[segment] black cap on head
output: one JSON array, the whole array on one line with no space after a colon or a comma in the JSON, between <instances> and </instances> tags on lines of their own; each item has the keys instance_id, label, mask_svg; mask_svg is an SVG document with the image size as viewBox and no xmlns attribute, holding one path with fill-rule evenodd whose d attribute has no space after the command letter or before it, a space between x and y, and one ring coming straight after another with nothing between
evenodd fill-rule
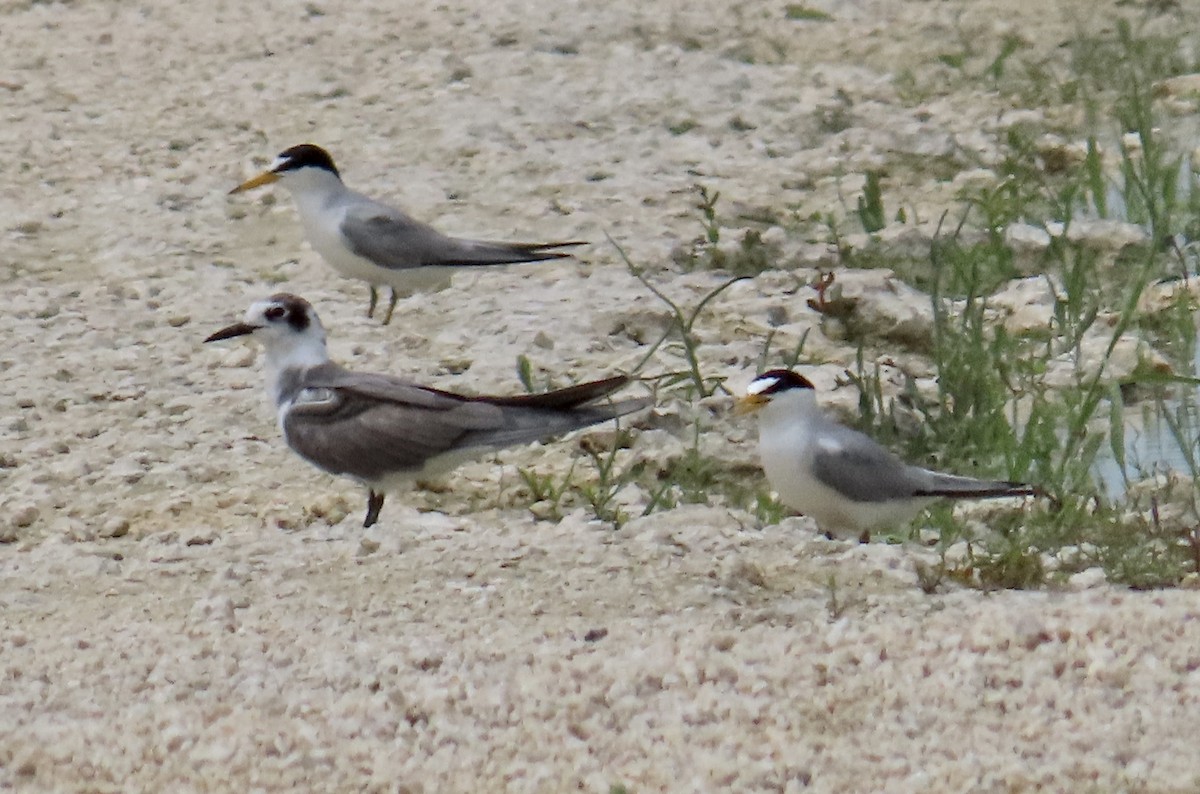
<instances>
[{"instance_id":1,"label":"black cap on head","mask_svg":"<svg viewBox=\"0 0 1200 794\"><path fill-rule=\"evenodd\" d=\"M340 178L340 174L328 152L317 145L307 143L287 148L278 155L279 165L272 170L281 173L307 167L314 167L329 171Z\"/></svg>"},{"instance_id":2,"label":"black cap on head","mask_svg":"<svg viewBox=\"0 0 1200 794\"><path fill-rule=\"evenodd\" d=\"M774 369L763 373L756 378L754 384L764 384L756 393L762 395L768 395L777 394L794 389L814 389L814 385L806 378L791 370L781 369Z\"/></svg>"}]
</instances>

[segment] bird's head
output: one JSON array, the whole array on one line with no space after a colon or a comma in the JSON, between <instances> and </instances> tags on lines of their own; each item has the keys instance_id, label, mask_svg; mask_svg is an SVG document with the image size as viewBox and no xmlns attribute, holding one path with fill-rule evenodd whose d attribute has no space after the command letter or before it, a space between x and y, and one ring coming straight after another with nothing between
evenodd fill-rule
<instances>
[{"instance_id":1,"label":"bird's head","mask_svg":"<svg viewBox=\"0 0 1200 794\"><path fill-rule=\"evenodd\" d=\"M769 406L785 406L795 403L811 403L814 398L814 386L808 379L791 370L781 369L772 369L758 376L748 385L745 395L738 399L735 411L740 414L755 413Z\"/></svg>"},{"instance_id":2,"label":"bird's head","mask_svg":"<svg viewBox=\"0 0 1200 794\"><path fill-rule=\"evenodd\" d=\"M261 186L280 181L285 187L295 187L312 180L328 180L330 175L340 182L340 175L330 154L322 148L313 144L305 143L287 149L280 153L265 171L232 189L229 194L239 193Z\"/></svg>"},{"instance_id":3,"label":"bird's head","mask_svg":"<svg viewBox=\"0 0 1200 794\"><path fill-rule=\"evenodd\" d=\"M266 299L257 301L250 306L241 321L215 332L203 341L207 343L248 335L258 339L265 347L268 357L281 366L310 366L327 361L325 332L314 309L308 301L294 294L280 293Z\"/></svg>"}]
</instances>

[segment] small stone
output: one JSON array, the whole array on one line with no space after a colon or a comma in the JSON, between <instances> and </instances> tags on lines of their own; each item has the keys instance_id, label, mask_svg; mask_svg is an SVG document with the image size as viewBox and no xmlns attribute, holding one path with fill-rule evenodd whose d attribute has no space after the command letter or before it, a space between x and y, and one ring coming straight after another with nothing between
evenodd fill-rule
<instances>
[{"instance_id":1,"label":"small stone","mask_svg":"<svg viewBox=\"0 0 1200 794\"><path fill-rule=\"evenodd\" d=\"M1152 88L1154 95L1158 97L1171 96L1177 97L1182 96L1195 98L1200 97L1200 74L1192 73L1171 77L1153 84Z\"/></svg>"},{"instance_id":2,"label":"small stone","mask_svg":"<svg viewBox=\"0 0 1200 794\"><path fill-rule=\"evenodd\" d=\"M358 554L360 556L370 555L379 550L381 546L381 542L374 538L364 536L360 540Z\"/></svg>"},{"instance_id":3,"label":"small stone","mask_svg":"<svg viewBox=\"0 0 1200 794\"><path fill-rule=\"evenodd\" d=\"M473 363L471 359L463 358L443 358L439 366L438 375L459 375L469 370Z\"/></svg>"},{"instance_id":4,"label":"small stone","mask_svg":"<svg viewBox=\"0 0 1200 794\"><path fill-rule=\"evenodd\" d=\"M532 341L533 345L539 348L547 350L552 350L554 347L554 341L543 331L539 331Z\"/></svg>"},{"instance_id":5,"label":"small stone","mask_svg":"<svg viewBox=\"0 0 1200 794\"><path fill-rule=\"evenodd\" d=\"M315 519L322 519L328 526L333 526L339 523L349 515L352 509L343 496L321 495L308 504L305 513Z\"/></svg>"},{"instance_id":6,"label":"small stone","mask_svg":"<svg viewBox=\"0 0 1200 794\"><path fill-rule=\"evenodd\" d=\"M130 527L130 522L125 517L114 517L107 520L102 527L99 534L100 538L118 538L123 537L128 534Z\"/></svg>"},{"instance_id":7,"label":"small stone","mask_svg":"<svg viewBox=\"0 0 1200 794\"><path fill-rule=\"evenodd\" d=\"M40 513L36 506L30 505L24 505L15 509L12 514L10 521L13 527L24 528L31 526L39 517Z\"/></svg>"},{"instance_id":8,"label":"small stone","mask_svg":"<svg viewBox=\"0 0 1200 794\"><path fill-rule=\"evenodd\" d=\"M227 355L222 363L225 366L240 368L244 368L252 366L256 359L256 348L249 346L246 346Z\"/></svg>"},{"instance_id":9,"label":"small stone","mask_svg":"<svg viewBox=\"0 0 1200 794\"><path fill-rule=\"evenodd\" d=\"M1093 567L1077 573L1069 577L1068 582L1068 586L1070 590L1078 591L1095 588L1104 585L1107 581L1106 575L1103 569L1098 567Z\"/></svg>"},{"instance_id":10,"label":"small stone","mask_svg":"<svg viewBox=\"0 0 1200 794\"><path fill-rule=\"evenodd\" d=\"M528 509L535 518L543 521L559 519L559 505L549 500L541 500L530 505Z\"/></svg>"},{"instance_id":11,"label":"small stone","mask_svg":"<svg viewBox=\"0 0 1200 794\"><path fill-rule=\"evenodd\" d=\"M167 318L168 325L176 328L181 327L187 324L191 321L190 315L184 314L179 314L175 315L172 315Z\"/></svg>"},{"instance_id":12,"label":"small stone","mask_svg":"<svg viewBox=\"0 0 1200 794\"><path fill-rule=\"evenodd\" d=\"M729 634L715 636L712 644L715 649L722 652L726 652L732 649L736 643L736 636Z\"/></svg>"}]
</instances>

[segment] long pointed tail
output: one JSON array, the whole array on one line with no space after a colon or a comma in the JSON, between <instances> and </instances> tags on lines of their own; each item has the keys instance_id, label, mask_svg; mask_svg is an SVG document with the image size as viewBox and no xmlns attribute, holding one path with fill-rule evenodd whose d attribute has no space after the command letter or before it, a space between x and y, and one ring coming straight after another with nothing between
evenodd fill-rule
<instances>
[{"instance_id":1,"label":"long pointed tail","mask_svg":"<svg viewBox=\"0 0 1200 794\"><path fill-rule=\"evenodd\" d=\"M606 404L594 402L626 384L629 380L625 375L545 393L506 398L485 398L487 402L497 405L506 411L505 426L473 433L462 441L468 445L499 447L547 439L620 417L650 407L653 403L652 397L632 398Z\"/></svg>"},{"instance_id":2,"label":"long pointed tail","mask_svg":"<svg viewBox=\"0 0 1200 794\"><path fill-rule=\"evenodd\" d=\"M469 240L456 240L457 246L454 250L448 251L440 261L427 262L427 264L447 266L466 267L527 263L572 257L573 253L556 249L585 245L586 241L573 241L542 243L512 243Z\"/></svg>"},{"instance_id":3,"label":"long pointed tail","mask_svg":"<svg viewBox=\"0 0 1200 794\"><path fill-rule=\"evenodd\" d=\"M959 498L996 498L1030 496L1047 496L1040 487L1024 483L1009 481L993 481L936 473L929 487L918 490L914 495L921 496Z\"/></svg>"},{"instance_id":4,"label":"long pointed tail","mask_svg":"<svg viewBox=\"0 0 1200 794\"><path fill-rule=\"evenodd\" d=\"M556 410L570 409L602 398L620 389L630 382L631 378L625 375L618 375L607 378L575 385L547 392L519 395L508 397L487 397L478 399L498 405Z\"/></svg>"}]
</instances>

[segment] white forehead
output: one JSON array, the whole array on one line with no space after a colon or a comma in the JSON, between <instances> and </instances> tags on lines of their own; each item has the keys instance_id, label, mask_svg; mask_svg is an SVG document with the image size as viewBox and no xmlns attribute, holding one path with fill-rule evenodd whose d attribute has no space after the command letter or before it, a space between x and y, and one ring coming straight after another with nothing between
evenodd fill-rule
<instances>
[{"instance_id":1,"label":"white forehead","mask_svg":"<svg viewBox=\"0 0 1200 794\"><path fill-rule=\"evenodd\" d=\"M267 310L278 305L275 301L264 299L255 302L250 305L245 314L246 321L265 318L265 314Z\"/></svg>"},{"instance_id":2,"label":"white forehead","mask_svg":"<svg viewBox=\"0 0 1200 794\"><path fill-rule=\"evenodd\" d=\"M766 377L760 377L751 382L746 390L747 394L752 396L759 395L777 385L780 381L779 377L770 376Z\"/></svg>"},{"instance_id":3,"label":"white forehead","mask_svg":"<svg viewBox=\"0 0 1200 794\"><path fill-rule=\"evenodd\" d=\"M278 169L289 162L290 162L290 158L280 155L279 154L272 162L268 169L270 171L274 171Z\"/></svg>"}]
</instances>

